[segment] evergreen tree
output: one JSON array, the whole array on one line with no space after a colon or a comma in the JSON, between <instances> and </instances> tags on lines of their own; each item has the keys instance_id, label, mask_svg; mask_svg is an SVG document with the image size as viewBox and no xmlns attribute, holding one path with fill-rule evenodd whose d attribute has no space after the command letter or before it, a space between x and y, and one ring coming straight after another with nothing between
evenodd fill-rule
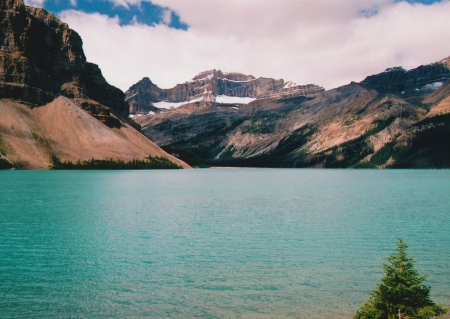
<instances>
[{"instance_id":1,"label":"evergreen tree","mask_svg":"<svg viewBox=\"0 0 450 319\"><path fill-rule=\"evenodd\" d=\"M414 267L415 260L407 257L405 251L407 247L404 243L402 239L399 238L397 248L398 253L387 257L389 264L383 264L385 274L367 302L360 308L354 316L354 319L427 319L447 313L447 310L433 302L430 298L430 288L423 284L428 275L420 276Z\"/></svg>"}]
</instances>

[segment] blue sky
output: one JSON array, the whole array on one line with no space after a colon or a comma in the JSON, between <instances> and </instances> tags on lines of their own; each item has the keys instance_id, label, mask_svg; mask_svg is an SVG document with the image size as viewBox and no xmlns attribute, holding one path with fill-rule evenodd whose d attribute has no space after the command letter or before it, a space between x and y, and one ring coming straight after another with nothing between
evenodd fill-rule
<instances>
[{"instance_id":1,"label":"blue sky","mask_svg":"<svg viewBox=\"0 0 450 319\"><path fill-rule=\"evenodd\" d=\"M407 2L411 3L415 3L432 4L437 2L441 2L443 0L409 0Z\"/></svg>"},{"instance_id":2,"label":"blue sky","mask_svg":"<svg viewBox=\"0 0 450 319\"><path fill-rule=\"evenodd\" d=\"M170 14L169 27L177 29L182 29L186 30L188 26L180 20L180 17L174 12L168 8L153 4L150 2L143 2L138 5L129 4L128 8L120 5L116 5L112 2L107 0L75 0L73 5L71 0L46 0L44 3L44 8L57 15L61 11L73 9L82 11L88 13L99 13L104 14L110 17L119 17L121 25L127 25L135 21L141 23L146 24L151 26L160 23L164 23L164 19L167 19L167 14Z\"/></svg>"},{"instance_id":3,"label":"blue sky","mask_svg":"<svg viewBox=\"0 0 450 319\"><path fill-rule=\"evenodd\" d=\"M148 1L144 1L137 5L128 4L128 8L121 5L115 5L111 0L79 0L75 1L67 0L45 0L44 7L50 12L57 14L65 10L76 9L88 13L99 13L104 14L110 17L118 17L120 21L121 25L127 25L135 21L152 26L160 23L164 23L164 19L169 20L168 26L172 28L186 30L188 27L173 10L152 3ZM432 4L443 0L406 0L408 3L415 3ZM378 12L375 9L374 11L364 11L361 13L369 18ZM170 14L170 19L167 19L167 14ZM398 2L405 0L398 0Z\"/></svg>"}]
</instances>

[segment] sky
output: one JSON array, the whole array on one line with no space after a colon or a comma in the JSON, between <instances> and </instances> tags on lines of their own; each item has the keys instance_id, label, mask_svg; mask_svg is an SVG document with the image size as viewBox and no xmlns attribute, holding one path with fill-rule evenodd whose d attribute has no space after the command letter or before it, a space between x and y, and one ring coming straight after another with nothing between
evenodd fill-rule
<instances>
[{"instance_id":1,"label":"sky","mask_svg":"<svg viewBox=\"0 0 450 319\"><path fill-rule=\"evenodd\" d=\"M329 89L364 79L368 75L379 73L390 67L402 66L408 69L438 61L450 55L450 0L175 0L25 0L25 4L44 8L57 16L82 36L84 50L88 61L99 65L107 81L125 91L132 85L144 77L148 77L161 88L169 88L189 80L202 71L217 69L227 72L238 72L259 77L267 77L304 84L317 84Z\"/></svg>"}]
</instances>

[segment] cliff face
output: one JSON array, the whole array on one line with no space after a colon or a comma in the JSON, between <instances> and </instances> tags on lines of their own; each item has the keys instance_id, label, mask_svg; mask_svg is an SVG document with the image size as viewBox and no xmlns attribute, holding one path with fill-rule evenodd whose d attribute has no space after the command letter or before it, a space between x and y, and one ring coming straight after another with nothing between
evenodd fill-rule
<instances>
[{"instance_id":1,"label":"cliff face","mask_svg":"<svg viewBox=\"0 0 450 319\"><path fill-rule=\"evenodd\" d=\"M134 85L126 92L127 100L130 105L130 114L143 113L151 111L158 111L153 104L161 101L176 102L188 102L196 99L198 106L209 106L214 105L215 97L220 96L254 98L282 98L287 95L302 95L316 94L324 91L324 89L315 85L299 86L281 79L277 80L269 78L256 78L250 75L246 75L238 73L225 73L219 70L211 70L199 74L190 81L177 85L173 88L169 89L162 89L151 82L149 78L145 78Z\"/></svg>"},{"instance_id":2,"label":"cliff face","mask_svg":"<svg viewBox=\"0 0 450 319\"><path fill-rule=\"evenodd\" d=\"M152 82L149 78L145 77L140 81L132 86L126 93L126 100L129 105L129 110L130 114L147 113L151 111L157 111L157 108L152 104L160 101L159 98L162 90Z\"/></svg>"},{"instance_id":3,"label":"cliff face","mask_svg":"<svg viewBox=\"0 0 450 319\"><path fill-rule=\"evenodd\" d=\"M40 106L50 102L61 95L74 99L92 114L104 120L108 115L109 109L118 115L126 117L128 113L128 107L124 100L124 94L118 89L108 84L103 77L99 68L94 64L88 63L82 49L82 41L79 35L58 19L43 9L25 6L22 0L8 0L2 2L0 13L0 27L3 32L0 35L0 97L15 99L33 106Z\"/></svg>"},{"instance_id":4,"label":"cliff face","mask_svg":"<svg viewBox=\"0 0 450 319\"><path fill-rule=\"evenodd\" d=\"M44 10L25 6L22 0L1 0L0 8L0 169L18 168L45 169L52 165L52 158L57 157L64 161L78 162L92 159L103 160L113 159L128 162L134 160L143 160L149 156L162 156L183 167L188 166L165 152L131 126L127 119L129 112L124 93L106 82L98 66L87 62L82 47L82 41L79 35L58 19Z\"/></svg>"},{"instance_id":5,"label":"cliff face","mask_svg":"<svg viewBox=\"0 0 450 319\"><path fill-rule=\"evenodd\" d=\"M368 76L361 84L368 88L376 89L378 92L383 93L397 94L405 97L429 93L433 91L447 81L450 80L450 57L429 65L423 65L409 71L407 71L401 67L391 68L382 73L376 75Z\"/></svg>"}]
</instances>

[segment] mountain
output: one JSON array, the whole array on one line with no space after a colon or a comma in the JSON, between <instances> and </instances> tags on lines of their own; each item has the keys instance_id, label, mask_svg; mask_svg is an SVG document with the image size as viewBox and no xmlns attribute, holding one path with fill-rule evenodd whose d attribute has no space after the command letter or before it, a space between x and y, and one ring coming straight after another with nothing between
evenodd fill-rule
<instances>
[{"instance_id":1,"label":"mountain","mask_svg":"<svg viewBox=\"0 0 450 319\"><path fill-rule=\"evenodd\" d=\"M143 126L143 132L164 149L193 165L272 167L370 167L434 168L450 167L450 57L438 62L407 71L402 68L391 68L382 73L370 76L360 83L353 83L323 92L295 96L259 95L257 99L247 104L233 105L218 104L213 107L179 108L159 114L134 117Z\"/></svg>"},{"instance_id":2,"label":"mountain","mask_svg":"<svg viewBox=\"0 0 450 319\"><path fill-rule=\"evenodd\" d=\"M313 95L324 91L324 89L315 85L298 85L292 82L286 82L282 79L278 80L267 78L256 78L250 75L246 75L239 73L225 73L220 70L210 70L199 74L189 81L178 85L170 89L161 89L148 78L144 78L129 89L126 93L126 99L130 105L130 114L146 114L150 112L155 112L159 113L161 109L173 108L194 109L201 107L209 107L220 104L246 104L256 99L271 97L281 97L305 95Z\"/></svg>"},{"instance_id":3,"label":"mountain","mask_svg":"<svg viewBox=\"0 0 450 319\"><path fill-rule=\"evenodd\" d=\"M450 79L450 57L429 65L423 65L412 70L408 71L401 67L391 68L380 74L370 76L360 83L365 87L375 89L380 93L389 94L396 94L403 97L420 96L434 91Z\"/></svg>"},{"instance_id":4,"label":"mountain","mask_svg":"<svg viewBox=\"0 0 450 319\"><path fill-rule=\"evenodd\" d=\"M128 120L129 108L123 92L107 83L97 65L87 62L83 50L81 37L67 25L43 9L25 6L22 0L2 0L0 7L0 166L12 166L28 168L49 168L52 154L66 161L88 160L92 158L122 160L144 159L149 156L164 156L181 165L187 166L163 151L132 127L139 127Z\"/></svg>"}]
</instances>

